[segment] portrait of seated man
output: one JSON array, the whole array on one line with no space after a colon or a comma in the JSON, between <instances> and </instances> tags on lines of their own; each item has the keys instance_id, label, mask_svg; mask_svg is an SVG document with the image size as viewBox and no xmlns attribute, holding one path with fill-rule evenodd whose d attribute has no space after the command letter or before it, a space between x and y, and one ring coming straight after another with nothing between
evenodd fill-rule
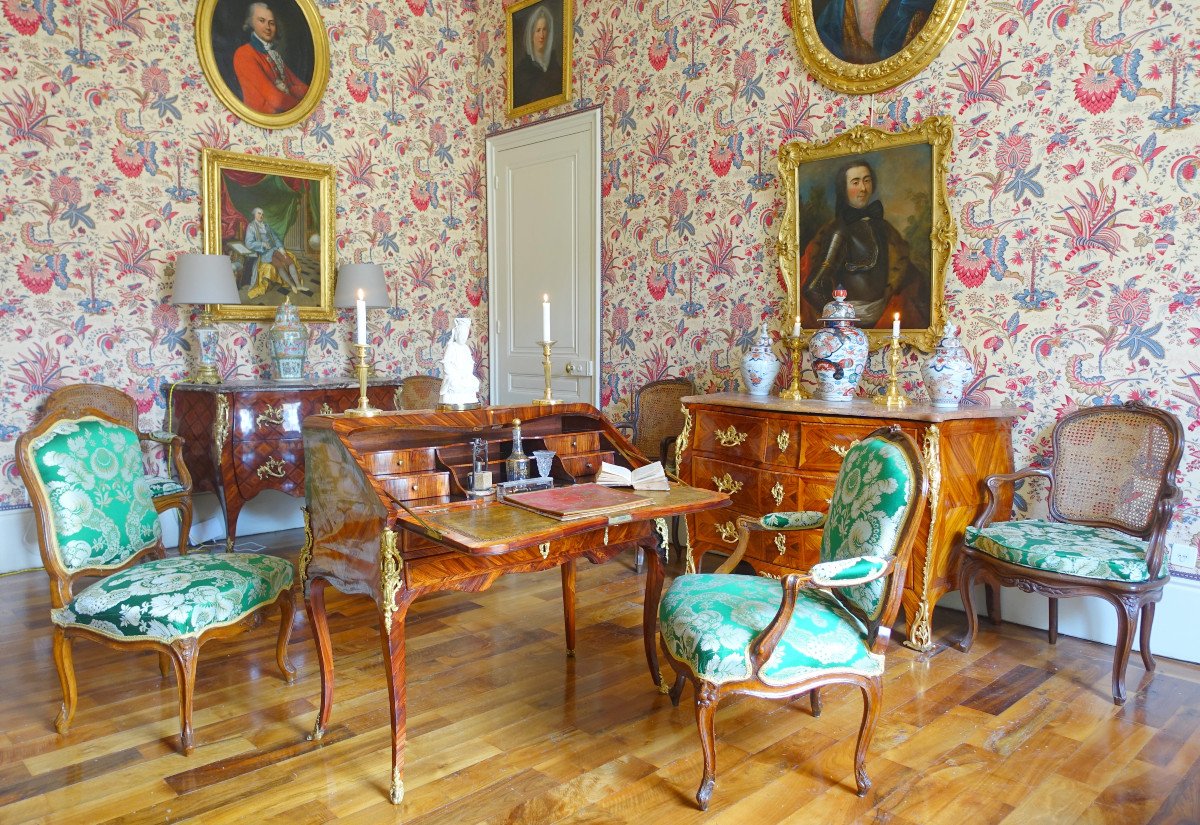
<instances>
[{"instance_id":1,"label":"portrait of seated man","mask_svg":"<svg viewBox=\"0 0 1200 825\"><path fill-rule=\"evenodd\" d=\"M563 94L563 72L561 58L561 37L556 37L556 30L553 17L545 3L533 6L525 15L522 56L514 65L513 90L513 107L517 108L536 101ZM514 43L515 51L519 47Z\"/></svg>"},{"instance_id":2,"label":"portrait of seated man","mask_svg":"<svg viewBox=\"0 0 1200 825\"><path fill-rule=\"evenodd\" d=\"M899 312L907 327L922 327L930 322L930 278L913 263L909 241L884 217L884 208L876 193L876 177L871 163L860 157L848 160L837 167L832 183L835 199L833 217L820 227L804 247L797 267L802 284L804 324L814 324L825 304L832 299L832 291L840 285L844 287L862 328L890 326L893 312Z\"/></svg>"},{"instance_id":3,"label":"portrait of seated man","mask_svg":"<svg viewBox=\"0 0 1200 825\"><path fill-rule=\"evenodd\" d=\"M823 0L812 0L814 18L818 35L823 45L836 57L848 63L863 65L882 61L900 52L921 30L927 22L935 4L935 0Z\"/></svg>"},{"instance_id":4,"label":"portrait of seated man","mask_svg":"<svg viewBox=\"0 0 1200 825\"><path fill-rule=\"evenodd\" d=\"M277 114L289 111L298 105L307 93L309 85L298 77L284 61L282 32L272 7L264 2L254 2L249 5L243 26L248 40L233 53L233 68L241 93L242 102L251 109L264 114Z\"/></svg>"},{"instance_id":5,"label":"portrait of seated man","mask_svg":"<svg viewBox=\"0 0 1200 825\"><path fill-rule=\"evenodd\" d=\"M312 296L313 290L302 285L298 262L294 254L285 248L281 237L264 219L264 211L256 207L253 211L253 220L247 224L244 245L252 253L245 264L252 274L252 280L248 295L252 299L263 296L272 283L279 283L289 290Z\"/></svg>"}]
</instances>

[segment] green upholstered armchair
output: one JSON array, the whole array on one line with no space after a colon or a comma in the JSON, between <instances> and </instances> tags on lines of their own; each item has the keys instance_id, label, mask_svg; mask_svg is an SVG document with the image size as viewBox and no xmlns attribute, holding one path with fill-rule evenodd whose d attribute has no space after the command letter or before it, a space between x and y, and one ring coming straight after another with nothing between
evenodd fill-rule
<instances>
[{"instance_id":1,"label":"green upholstered armchair","mask_svg":"<svg viewBox=\"0 0 1200 825\"><path fill-rule=\"evenodd\" d=\"M701 809L706 809L715 784L715 710L722 697L740 693L785 700L809 692L814 715L821 713L820 687L844 682L861 688L865 707L855 755L855 776L860 797L870 788L864 758L879 717L885 652L898 609L905 571L928 490L916 443L896 427L878 430L848 450L837 478L829 513L772 513L757 519L739 518L739 542L733 555L713 574L686 575L675 579L660 603L659 619L662 648L677 677L669 695L677 705L686 679L694 684L696 713L705 764L696 799ZM819 563L806 574L792 574L781 581L770 578L727 574L740 562L752 531L784 531L823 529Z\"/></svg>"},{"instance_id":2,"label":"green upholstered armchair","mask_svg":"<svg viewBox=\"0 0 1200 825\"><path fill-rule=\"evenodd\" d=\"M1000 622L1000 607L992 587L1011 586L1049 597L1048 642L1057 643L1058 598L1097 595L1115 607L1118 627L1112 678L1112 696L1117 705L1126 701L1125 672L1141 612L1140 654L1147 672L1156 669L1149 645L1155 609L1168 579L1166 532L1180 492L1172 479L1182 459L1183 429L1173 414L1137 402L1077 409L1057 422L1052 433L1053 457L1049 469L1030 468L985 479L989 495L987 507L966 531L958 583L969 625L960 649L969 651L978 628L971 586L980 578L989 588L989 613L994 623ZM1048 518L995 522L999 486L1026 478L1041 478L1048 487Z\"/></svg>"},{"instance_id":3,"label":"green upholstered armchair","mask_svg":"<svg viewBox=\"0 0 1200 825\"><path fill-rule=\"evenodd\" d=\"M259 612L275 606L282 613L275 658L290 683L295 672L286 656L294 612L292 564L285 559L252 553L187 555L166 559L150 483L144 472L138 433L98 410L84 410L76 414L50 413L16 441L16 462L34 510L42 559L50 578L54 655L65 699L55 724L59 733L66 733L75 713L77 694L72 655L73 638L88 638L118 649L158 651L163 675L173 663L179 687L182 751L193 750L192 705L199 647L210 638L230 636L257 625ZM76 594L72 586L80 577L102 577Z\"/></svg>"}]
</instances>

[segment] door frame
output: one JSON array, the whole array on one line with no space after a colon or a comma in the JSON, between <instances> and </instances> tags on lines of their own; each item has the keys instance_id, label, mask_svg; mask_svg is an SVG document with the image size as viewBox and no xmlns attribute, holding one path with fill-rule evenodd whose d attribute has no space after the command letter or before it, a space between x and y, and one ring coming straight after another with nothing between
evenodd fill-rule
<instances>
[{"instance_id":1,"label":"door frame","mask_svg":"<svg viewBox=\"0 0 1200 825\"><path fill-rule=\"evenodd\" d=\"M529 145L576 131L590 132L594 149L593 185L596 198L592 231L593 241L594 305L596 313L593 352L595 362L592 405L599 409L603 368L602 333L604 312L601 261L603 233L603 197L601 189L601 175L603 160L602 105L598 104L577 111L563 114L533 123L495 132L485 138L485 180L487 188L488 286L489 376L489 400L498 396L498 353L494 305L496 292L495 224L492 218L496 212L495 159L497 138L508 138L503 148ZM512 141L514 134L529 139Z\"/></svg>"}]
</instances>

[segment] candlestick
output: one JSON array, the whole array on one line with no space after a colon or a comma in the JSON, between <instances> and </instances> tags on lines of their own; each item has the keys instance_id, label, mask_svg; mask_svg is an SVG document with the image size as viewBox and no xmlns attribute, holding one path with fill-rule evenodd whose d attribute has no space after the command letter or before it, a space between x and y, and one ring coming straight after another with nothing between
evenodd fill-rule
<instances>
[{"instance_id":1,"label":"candlestick","mask_svg":"<svg viewBox=\"0 0 1200 825\"><path fill-rule=\"evenodd\" d=\"M367 383L370 366L368 359L371 348L363 344L355 344L358 357L358 362L356 370L359 379L360 393L358 406L344 411L346 415L362 417L370 417L378 415L381 411L370 404L367 394Z\"/></svg>"},{"instance_id":2,"label":"candlestick","mask_svg":"<svg viewBox=\"0 0 1200 825\"><path fill-rule=\"evenodd\" d=\"M538 342L543 348L543 365L545 386L543 398L533 399L532 404L537 405L557 405L563 401L553 398L551 380L552 363L551 359L552 347L556 342L547 338ZM548 308L548 303L543 305ZM544 322L548 324L548 320Z\"/></svg>"},{"instance_id":3,"label":"candlestick","mask_svg":"<svg viewBox=\"0 0 1200 825\"><path fill-rule=\"evenodd\" d=\"M792 338L799 338L802 332L801 320L800 316L796 316L794 322L792 330Z\"/></svg>"},{"instance_id":4,"label":"candlestick","mask_svg":"<svg viewBox=\"0 0 1200 825\"><path fill-rule=\"evenodd\" d=\"M542 342L551 341L550 320L550 305L548 295L544 293L542 308Z\"/></svg>"},{"instance_id":5,"label":"candlestick","mask_svg":"<svg viewBox=\"0 0 1200 825\"><path fill-rule=\"evenodd\" d=\"M811 398L810 394L802 388L800 381L802 369L802 330L799 317L797 317L793 326L793 334L787 337L788 346L790 351L792 363L792 373L790 387L780 392L779 397L788 400L798 401Z\"/></svg>"},{"instance_id":6,"label":"candlestick","mask_svg":"<svg viewBox=\"0 0 1200 825\"><path fill-rule=\"evenodd\" d=\"M359 347L367 345L366 334L366 312L365 295L363 289L357 291L356 309L357 321L357 332L356 343Z\"/></svg>"},{"instance_id":7,"label":"candlestick","mask_svg":"<svg viewBox=\"0 0 1200 825\"><path fill-rule=\"evenodd\" d=\"M892 330L892 336L894 340L899 339L900 335L900 314L894 312Z\"/></svg>"},{"instance_id":8,"label":"candlestick","mask_svg":"<svg viewBox=\"0 0 1200 825\"><path fill-rule=\"evenodd\" d=\"M889 352L889 381L887 390L884 395L875 395L872 400L875 404L888 407L890 409L904 409L910 402L899 388L898 369L901 354L898 340L894 340ZM894 321L894 331L899 323L897 315Z\"/></svg>"}]
</instances>

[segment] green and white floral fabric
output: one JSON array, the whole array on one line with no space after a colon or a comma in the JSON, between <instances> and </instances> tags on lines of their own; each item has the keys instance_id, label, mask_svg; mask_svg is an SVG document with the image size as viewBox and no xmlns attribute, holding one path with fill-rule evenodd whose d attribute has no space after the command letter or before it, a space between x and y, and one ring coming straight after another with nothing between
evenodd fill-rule
<instances>
[{"instance_id":1,"label":"green and white floral fabric","mask_svg":"<svg viewBox=\"0 0 1200 825\"><path fill-rule=\"evenodd\" d=\"M1135 582L1148 581L1151 577L1146 561L1147 543L1116 530L1033 519L994 523L982 529L971 527L966 528L966 543L973 548L1002 561L1030 568L1101 580ZM1154 574L1155 579L1166 574L1166 558L1162 568Z\"/></svg>"},{"instance_id":2,"label":"green and white floral fabric","mask_svg":"<svg viewBox=\"0 0 1200 825\"><path fill-rule=\"evenodd\" d=\"M255 610L275 601L283 590L292 587L293 565L285 559L259 554L239 553L232 554L194 555L150 561L113 574L84 589L67 605L51 612L53 623L63 627L82 627L112 638L126 640L151 639L168 643L179 638L198 635L205 630L234 623Z\"/></svg>"},{"instance_id":3,"label":"green and white floral fabric","mask_svg":"<svg viewBox=\"0 0 1200 825\"><path fill-rule=\"evenodd\" d=\"M877 578L886 570L890 560L875 556L864 556L819 563L810 568L809 574L813 582L819 586L834 587L864 584Z\"/></svg>"},{"instance_id":4,"label":"green and white floral fabric","mask_svg":"<svg viewBox=\"0 0 1200 825\"><path fill-rule=\"evenodd\" d=\"M915 496L915 476L904 452L894 444L881 438L872 438L855 445L847 452L838 476L822 538L819 561L828 562L868 555L888 559L895 555L901 529L909 507ZM876 579L868 583L841 588L840 594L872 619L877 618L882 605L884 579Z\"/></svg>"},{"instance_id":5,"label":"green and white floral fabric","mask_svg":"<svg viewBox=\"0 0 1200 825\"><path fill-rule=\"evenodd\" d=\"M826 514L819 511L794 511L790 512L775 512L766 514L760 517L760 525L769 529L784 530L810 529L820 526L825 522Z\"/></svg>"},{"instance_id":6,"label":"green and white floral fabric","mask_svg":"<svg viewBox=\"0 0 1200 825\"><path fill-rule=\"evenodd\" d=\"M157 497L181 492L185 489L179 482L169 477L159 476L154 476L146 480L150 488L152 497Z\"/></svg>"},{"instance_id":7,"label":"green and white floral fabric","mask_svg":"<svg viewBox=\"0 0 1200 825\"><path fill-rule=\"evenodd\" d=\"M30 444L30 459L49 504L53 529L50 543L66 570L117 567L161 538L158 520L153 504L151 488L143 471L142 452L135 432L99 418L90 417L60 422Z\"/></svg>"},{"instance_id":8,"label":"green and white floral fabric","mask_svg":"<svg viewBox=\"0 0 1200 825\"><path fill-rule=\"evenodd\" d=\"M687 664L699 678L719 684L751 677L749 644L772 621L782 601L782 586L778 580L741 575L695 574L676 578L660 604L659 616L662 639L674 658ZM795 610L784 636L759 674L762 681L775 686L789 685L816 672L851 672L871 676L882 674L885 657L868 652L865 641L866 629L827 592L816 590L801 590L798 596Z\"/></svg>"}]
</instances>

